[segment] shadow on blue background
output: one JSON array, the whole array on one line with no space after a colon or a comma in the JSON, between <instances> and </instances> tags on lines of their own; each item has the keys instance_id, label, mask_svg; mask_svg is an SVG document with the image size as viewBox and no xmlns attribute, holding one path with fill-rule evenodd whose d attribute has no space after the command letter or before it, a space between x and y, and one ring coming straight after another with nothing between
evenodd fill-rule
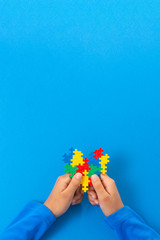
<instances>
[{"instance_id":1,"label":"shadow on blue background","mask_svg":"<svg viewBox=\"0 0 160 240\"><path fill-rule=\"evenodd\" d=\"M73 145L85 154L101 146L112 157L107 172L115 180L124 203L138 212L155 230L160 231L159 222L160 210L159 206L160 158L159 146L160 142L160 43L160 20L159 16L160 8L159 1L122 1L65 1L61 0L49 1L36 1L17 0L13 1L0 1L0 213L0 232L4 229L28 201L33 199L42 201L46 199L52 188L57 177L63 173L64 165L62 161L62 156ZM92 207L85 196L81 206L74 207L57 221L51 230L45 235L44 239L60 239L64 238L69 239L75 235L77 239L86 238L98 239L101 233L110 239L115 239L113 232L105 224L99 207Z\"/></svg>"}]
</instances>

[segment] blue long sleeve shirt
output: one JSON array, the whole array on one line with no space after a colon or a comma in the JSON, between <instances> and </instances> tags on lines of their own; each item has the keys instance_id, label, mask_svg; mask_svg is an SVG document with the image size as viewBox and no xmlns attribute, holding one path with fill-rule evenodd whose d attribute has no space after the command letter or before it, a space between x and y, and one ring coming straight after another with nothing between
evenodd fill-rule
<instances>
[{"instance_id":1,"label":"blue long sleeve shirt","mask_svg":"<svg viewBox=\"0 0 160 240\"><path fill-rule=\"evenodd\" d=\"M126 206L123 207L116 212L105 218L105 222L113 229L117 236L119 240L158 240L160 239L160 235L145 223L143 219L134 211L130 208Z\"/></svg>"},{"instance_id":2,"label":"blue long sleeve shirt","mask_svg":"<svg viewBox=\"0 0 160 240\"><path fill-rule=\"evenodd\" d=\"M8 239L17 240L36 240L40 239L43 235L55 221L56 219L52 213L47 207L42 204L35 202L30 202L6 229L0 236L0 240L10 240ZM105 222L114 230L118 238L118 239L129 240L139 240L143 239L148 240L153 240L160 239L160 235L157 233L150 227L145 223L143 219L130 208L126 206L109 216L105 218Z\"/></svg>"},{"instance_id":3,"label":"blue long sleeve shirt","mask_svg":"<svg viewBox=\"0 0 160 240\"><path fill-rule=\"evenodd\" d=\"M55 217L49 209L44 205L40 203L36 202L30 202L11 223L6 229L0 236L0 240L36 240L40 239L43 235L55 221L56 219Z\"/></svg>"}]
</instances>

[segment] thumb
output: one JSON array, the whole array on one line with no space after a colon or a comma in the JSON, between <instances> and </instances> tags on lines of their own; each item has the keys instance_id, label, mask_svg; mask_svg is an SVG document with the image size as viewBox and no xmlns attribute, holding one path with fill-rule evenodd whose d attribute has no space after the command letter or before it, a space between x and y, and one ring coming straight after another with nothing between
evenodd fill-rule
<instances>
[{"instance_id":1,"label":"thumb","mask_svg":"<svg viewBox=\"0 0 160 240\"><path fill-rule=\"evenodd\" d=\"M116 187L115 181L106 174L101 174L101 180L103 184L103 185L107 192L111 195L114 193L117 188Z\"/></svg>"},{"instance_id":2,"label":"thumb","mask_svg":"<svg viewBox=\"0 0 160 240\"><path fill-rule=\"evenodd\" d=\"M91 178L94 189L96 192L98 196L98 199L103 199L106 195L107 194L108 195L104 188L102 183L99 177L95 174L91 176Z\"/></svg>"},{"instance_id":3,"label":"thumb","mask_svg":"<svg viewBox=\"0 0 160 240\"><path fill-rule=\"evenodd\" d=\"M76 173L72 179L66 190L66 191L68 194L69 195L73 196L78 187L80 183L82 178L82 174L80 173Z\"/></svg>"}]
</instances>

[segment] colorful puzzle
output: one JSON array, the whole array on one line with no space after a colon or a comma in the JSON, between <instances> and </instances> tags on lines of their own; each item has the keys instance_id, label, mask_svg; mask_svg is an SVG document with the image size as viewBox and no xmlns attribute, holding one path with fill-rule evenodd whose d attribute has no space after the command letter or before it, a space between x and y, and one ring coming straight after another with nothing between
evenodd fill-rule
<instances>
[{"instance_id":1,"label":"colorful puzzle","mask_svg":"<svg viewBox=\"0 0 160 240\"><path fill-rule=\"evenodd\" d=\"M109 162L109 158L108 154L103 155L103 150L104 149L100 148L97 150L96 150L91 154L90 154L88 158L83 158L83 153L80 151L79 151L76 149L71 148L69 151L69 154L64 154L63 157L63 161L66 163L65 167L65 171L66 173L70 173L70 177L73 178L74 175L79 172L83 175L81 181L82 189L85 193L88 189L89 185L92 186L91 177L94 174L105 174L107 171L107 163Z\"/></svg>"}]
</instances>

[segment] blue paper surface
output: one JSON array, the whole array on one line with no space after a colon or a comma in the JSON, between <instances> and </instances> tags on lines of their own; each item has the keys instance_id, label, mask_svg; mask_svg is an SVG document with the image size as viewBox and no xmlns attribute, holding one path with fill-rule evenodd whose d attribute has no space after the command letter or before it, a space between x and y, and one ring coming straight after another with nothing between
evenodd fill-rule
<instances>
[{"instance_id":1,"label":"blue paper surface","mask_svg":"<svg viewBox=\"0 0 160 240\"><path fill-rule=\"evenodd\" d=\"M72 146L76 147L86 155L96 148L102 147L109 156L108 173L116 182L124 204L128 205L138 212L154 229L160 232L159 220L160 212L159 204L160 194L159 190L160 176L159 172L160 166L160 22L159 14L160 5L158 0L152 1L123 0L117 1L81 1L66 1L62 0L48 1L16 0L12 1L0 1L0 214L0 232L4 229L29 200L39 200L43 202L49 194L58 176L64 173L64 164L61 157ZM89 204L86 195L81 205L73 207L63 217L59 218L51 230L47 234L43 239L70 239L75 235L77 240L82 239L97 239L101 235L111 240L115 238L114 234L105 224L99 207L94 207Z\"/></svg>"}]
</instances>

